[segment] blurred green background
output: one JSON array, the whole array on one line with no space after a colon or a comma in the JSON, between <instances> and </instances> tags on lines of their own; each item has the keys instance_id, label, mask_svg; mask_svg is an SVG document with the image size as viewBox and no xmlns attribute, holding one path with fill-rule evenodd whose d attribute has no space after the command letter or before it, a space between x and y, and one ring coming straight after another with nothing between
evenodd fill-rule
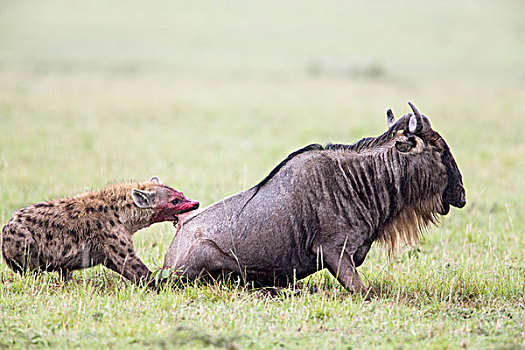
<instances>
[{"instance_id":1,"label":"blurred green background","mask_svg":"<svg viewBox=\"0 0 525 350\"><path fill-rule=\"evenodd\" d=\"M321 2L317 1L226 1L218 3L211 1L151 1L146 4L141 1L57 1L35 2L2 0L0 61L4 67L21 67L39 72L102 72L118 74L158 73L165 74L185 74L207 78L211 75L241 77L271 75L275 78L317 75L350 80L360 77L383 78L424 82L434 79L474 79L523 82L525 51L524 3L517 0L491 1L458 1L446 0L432 3L416 1Z\"/></svg>"}]
</instances>

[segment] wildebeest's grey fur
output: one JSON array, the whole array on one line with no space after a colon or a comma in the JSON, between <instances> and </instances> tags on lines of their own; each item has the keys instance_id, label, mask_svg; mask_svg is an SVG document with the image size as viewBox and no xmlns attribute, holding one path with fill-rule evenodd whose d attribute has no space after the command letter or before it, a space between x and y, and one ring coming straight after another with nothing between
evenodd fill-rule
<instances>
[{"instance_id":1,"label":"wildebeest's grey fur","mask_svg":"<svg viewBox=\"0 0 525 350\"><path fill-rule=\"evenodd\" d=\"M465 194L460 173L447 145L438 133L431 129L429 120L411 105L414 113L406 114L395 123L392 112L388 111L389 130L376 138L365 138L352 145L311 145L293 153L276 167L263 181L253 188L226 198L200 211L189 215L176 235L165 257L165 267L175 269L191 280L204 273L215 276L225 273L232 273L260 285L283 286L296 279L301 279L325 267L348 289L360 292L367 292L355 268L362 264L373 242L379 239L392 252L399 238L409 242L417 242L421 228L434 221L438 214L447 215L450 205L462 208L465 204Z\"/></svg>"}]
</instances>

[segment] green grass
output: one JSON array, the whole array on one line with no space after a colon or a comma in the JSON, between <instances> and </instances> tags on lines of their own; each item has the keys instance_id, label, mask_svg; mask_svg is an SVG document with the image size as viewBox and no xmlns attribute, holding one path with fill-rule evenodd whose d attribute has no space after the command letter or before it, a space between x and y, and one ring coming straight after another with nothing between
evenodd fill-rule
<instances>
[{"instance_id":1,"label":"green grass","mask_svg":"<svg viewBox=\"0 0 525 350\"><path fill-rule=\"evenodd\" d=\"M437 228L430 229L419 248L405 247L389 262L380 246L374 246L360 270L364 280L378 293L371 301L349 294L326 272L316 273L293 289L271 293L221 281L154 293L134 286L103 267L75 272L72 282L63 283L56 273L20 277L0 263L0 348L202 348L424 348L519 349L525 347L525 122L525 95L522 3L513 1L446 3L398 7L397 3L358 5L308 3L283 5L272 1L252 5L199 3L152 4L146 13L139 2L106 8L104 3L4 2L0 2L0 220L2 226L17 208L46 199L64 196L124 179L147 179L154 175L205 205L257 183L290 152L311 142L353 142L360 138L381 134L386 128L386 109L392 107L398 117L409 110L406 102L412 99L449 143L464 177L468 205L462 210L452 209ZM175 230L170 224L158 224L137 233L134 240L139 256L153 269L160 267Z\"/></svg>"}]
</instances>

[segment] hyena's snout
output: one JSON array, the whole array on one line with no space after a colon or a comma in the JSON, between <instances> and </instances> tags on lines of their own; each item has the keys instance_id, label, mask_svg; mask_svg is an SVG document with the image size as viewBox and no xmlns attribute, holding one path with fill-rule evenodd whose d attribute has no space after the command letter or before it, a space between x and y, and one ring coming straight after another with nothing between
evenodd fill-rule
<instances>
[{"instance_id":1,"label":"hyena's snout","mask_svg":"<svg viewBox=\"0 0 525 350\"><path fill-rule=\"evenodd\" d=\"M198 201L190 200L192 199L187 199L180 203L181 204L177 206L175 213L177 214L181 214L194 210L198 208L200 204Z\"/></svg>"}]
</instances>

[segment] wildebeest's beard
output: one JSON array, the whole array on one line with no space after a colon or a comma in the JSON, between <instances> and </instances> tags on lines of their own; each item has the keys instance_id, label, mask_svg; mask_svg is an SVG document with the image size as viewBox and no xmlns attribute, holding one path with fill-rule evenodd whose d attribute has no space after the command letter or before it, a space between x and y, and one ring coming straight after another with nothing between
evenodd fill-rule
<instances>
[{"instance_id":1,"label":"wildebeest's beard","mask_svg":"<svg viewBox=\"0 0 525 350\"><path fill-rule=\"evenodd\" d=\"M390 190L398 195L391 197L391 203L388 211L384 211L385 215L383 223L378 231L378 239L386 248L389 256L393 256L398 242L402 241L410 245L416 245L419 241L421 233L431 224L438 224L438 214L443 214L444 210L442 195L446 189L446 173L444 167L440 165L441 158L428 150L417 150L418 153L400 152L394 146L387 152L389 161L386 166L391 170L394 176ZM425 141L417 140L418 148L422 147Z\"/></svg>"}]
</instances>

